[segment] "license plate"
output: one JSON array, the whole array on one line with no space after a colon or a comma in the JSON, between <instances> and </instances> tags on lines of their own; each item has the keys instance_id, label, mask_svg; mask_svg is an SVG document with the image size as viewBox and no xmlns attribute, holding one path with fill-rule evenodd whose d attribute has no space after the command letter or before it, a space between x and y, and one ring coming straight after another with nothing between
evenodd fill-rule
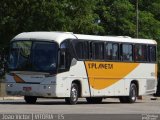
<instances>
[{"instance_id":1,"label":"license plate","mask_svg":"<svg viewBox=\"0 0 160 120\"><path fill-rule=\"evenodd\" d=\"M30 87L23 87L23 90L26 91L31 91L33 89Z\"/></svg>"}]
</instances>

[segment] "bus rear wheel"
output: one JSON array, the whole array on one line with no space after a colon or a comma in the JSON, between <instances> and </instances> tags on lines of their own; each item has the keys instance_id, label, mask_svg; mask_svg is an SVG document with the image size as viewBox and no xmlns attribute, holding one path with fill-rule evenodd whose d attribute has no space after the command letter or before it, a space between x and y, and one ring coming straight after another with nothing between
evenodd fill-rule
<instances>
[{"instance_id":1,"label":"bus rear wheel","mask_svg":"<svg viewBox=\"0 0 160 120\"><path fill-rule=\"evenodd\" d=\"M74 83L73 82L71 86L70 97L66 98L65 99L66 103L68 104L72 104L73 105L77 103L78 102L78 98L79 94L78 95L79 92L78 85Z\"/></svg>"},{"instance_id":2,"label":"bus rear wheel","mask_svg":"<svg viewBox=\"0 0 160 120\"><path fill-rule=\"evenodd\" d=\"M24 96L24 99L27 104L35 104L37 100L37 97L33 96Z\"/></svg>"},{"instance_id":3,"label":"bus rear wheel","mask_svg":"<svg viewBox=\"0 0 160 120\"><path fill-rule=\"evenodd\" d=\"M102 98L100 97L91 97L93 98L89 97L91 98L86 98L87 102L91 104L101 103L102 102Z\"/></svg>"},{"instance_id":4,"label":"bus rear wheel","mask_svg":"<svg viewBox=\"0 0 160 120\"><path fill-rule=\"evenodd\" d=\"M138 94L137 89L137 88L136 84L132 83L131 83L130 87L130 91L129 96L123 96L119 98L121 103L135 103L138 95L137 92Z\"/></svg>"}]
</instances>

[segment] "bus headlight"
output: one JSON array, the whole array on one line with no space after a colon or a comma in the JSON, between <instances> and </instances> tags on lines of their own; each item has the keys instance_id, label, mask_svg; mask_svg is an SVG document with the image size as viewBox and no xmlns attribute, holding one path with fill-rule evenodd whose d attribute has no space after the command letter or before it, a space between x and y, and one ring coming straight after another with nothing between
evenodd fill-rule
<instances>
[{"instance_id":1,"label":"bus headlight","mask_svg":"<svg viewBox=\"0 0 160 120\"><path fill-rule=\"evenodd\" d=\"M7 84L7 87L13 87L13 84Z\"/></svg>"},{"instance_id":2,"label":"bus headlight","mask_svg":"<svg viewBox=\"0 0 160 120\"><path fill-rule=\"evenodd\" d=\"M46 88L51 89L51 86L43 86L44 89L48 89Z\"/></svg>"}]
</instances>

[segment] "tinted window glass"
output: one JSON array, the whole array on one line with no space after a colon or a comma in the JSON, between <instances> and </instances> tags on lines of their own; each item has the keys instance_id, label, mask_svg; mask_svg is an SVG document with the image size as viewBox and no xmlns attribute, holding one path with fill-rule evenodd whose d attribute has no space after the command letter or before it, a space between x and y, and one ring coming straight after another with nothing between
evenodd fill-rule
<instances>
[{"instance_id":1,"label":"tinted window glass","mask_svg":"<svg viewBox=\"0 0 160 120\"><path fill-rule=\"evenodd\" d=\"M110 60L112 60L112 50L113 52L112 47L112 43L109 43L105 45L105 59Z\"/></svg>"},{"instance_id":2,"label":"tinted window glass","mask_svg":"<svg viewBox=\"0 0 160 120\"><path fill-rule=\"evenodd\" d=\"M135 45L135 60L138 61L146 61L147 59L147 52L146 45Z\"/></svg>"},{"instance_id":3,"label":"tinted window glass","mask_svg":"<svg viewBox=\"0 0 160 120\"><path fill-rule=\"evenodd\" d=\"M83 55L83 42L77 42L75 45L75 47L76 53L79 59L83 59L84 58Z\"/></svg>"},{"instance_id":4,"label":"tinted window glass","mask_svg":"<svg viewBox=\"0 0 160 120\"><path fill-rule=\"evenodd\" d=\"M133 54L132 49L132 45L127 44L123 44L122 47L122 60L125 61L133 61Z\"/></svg>"},{"instance_id":5,"label":"tinted window glass","mask_svg":"<svg viewBox=\"0 0 160 120\"><path fill-rule=\"evenodd\" d=\"M149 59L151 62L155 62L156 60L156 47L154 46L150 46L148 47L149 49Z\"/></svg>"},{"instance_id":6,"label":"tinted window glass","mask_svg":"<svg viewBox=\"0 0 160 120\"><path fill-rule=\"evenodd\" d=\"M88 59L89 57L89 46L87 41L73 41L73 45L78 58L79 59Z\"/></svg>"},{"instance_id":7,"label":"tinted window glass","mask_svg":"<svg viewBox=\"0 0 160 120\"><path fill-rule=\"evenodd\" d=\"M34 42L33 46L32 47L33 52L32 53L32 61L33 69L37 71L52 71L56 70L57 56L58 51L57 44L53 43L45 42Z\"/></svg>"},{"instance_id":8,"label":"tinted window glass","mask_svg":"<svg viewBox=\"0 0 160 120\"><path fill-rule=\"evenodd\" d=\"M67 66L65 66L67 71L68 70L69 70L71 62L72 57L71 56L70 50L72 50L73 51L69 43L69 41L65 40L65 41L61 43L60 47L62 50L60 56L60 62L59 60L60 64L59 63L60 66L64 64ZM62 54L66 53L65 54L65 55Z\"/></svg>"},{"instance_id":9,"label":"tinted window glass","mask_svg":"<svg viewBox=\"0 0 160 120\"><path fill-rule=\"evenodd\" d=\"M89 44L86 40L83 44L83 48L84 52L83 50L84 54L84 56L83 54L84 58L85 59L89 59Z\"/></svg>"},{"instance_id":10,"label":"tinted window glass","mask_svg":"<svg viewBox=\"0 0 160 120\"><path fill-rule=\"evenodd\" d=\"M57 65L57 59L58 47L57 43L51 42L42 42L20 41L16 41L11 44L11 49L9 59L9 65L8 65L10 70L23 71L36 71L45 72L56 73Z\"/></svg>"},{"instance_id":11,"label":"tinted window glass","mask_svg":"<svg viewBox=\"0 0 160 120\"><path fill-rule=\"evenodd\" d=\"M18 42L13 42L12 47L11 45L11 50L9 58L9 68L12 69L17 69L17 68L21 70L22 69L26 66L27 66L28 62L30 58L31 49L32 43L31 41L20 41Z\"/></svg>"},{"instance_id":12,"label":"tinted window glass","mask_svg":"<svg viewBox=\"0 0 160 120\"><path fill-rule=\"evenodd\" d=\"M104 46L103 42L96 42L92 44L92 52L93 50L92 54L94 60L95 59L103 60L104 56Z\"/></svg>"},{"instance_id":13,"label":"tinted window glass","mask_svg":"<svg viewBox=\"0 0 160 120\"><path fill-rule=\"evenodd\" d=\"M105 54L105 59L110 60L118 60L119 58L119 53L118 55L119 51L119 47L117 43L109 43L105 44L105 51L104 56Z\"/></svg>"},{"instance_id":14,"label":"tinted window glass","mask_svg":"<svg viewBox=\"0 0 160 120\"><path fill-rule=\"evenodd\" d=\"M118 60L118 50L119 52L118 48L118 44L113 44L113 57L112 55L113 60Z\"/></svg>"}]
</instances>

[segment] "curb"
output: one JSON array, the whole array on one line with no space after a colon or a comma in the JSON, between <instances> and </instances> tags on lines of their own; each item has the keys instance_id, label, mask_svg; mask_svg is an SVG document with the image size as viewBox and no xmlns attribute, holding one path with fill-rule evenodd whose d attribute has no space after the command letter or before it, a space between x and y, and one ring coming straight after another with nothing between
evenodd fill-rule
<instances>
[{"instance_id":1,"label":"curb","mask_svg":"<svg viewBox=\"0 0 160 120\"><path fill-rule=\"evenodd\" d=\"M0 100L20 100L24 99L24 97L0 97Z\"/></svg>"},{"instance_id":2,"label":"curb","mask_svg":"<svg viewBox=\"0 0 160 120\"><path fill-rule=\"evenodd\" d=\"M146 100L155 101L160 100L160 97L158 96L142 96L141 99L137 99L140 100Z\"/></svg>"},{"instance_id":3,"label":"curb","mask_svg":"<svg viewBox=\"0 0 160 120\"><path fill-rule=\"evenodd\" d=\"M3 97L0 97L1 102L3 100L23 100L25 98L22 96L17 97L13 96L7 96ZM142 99L137 99L140 100L149 100L154 101L157 100L155 101L159 100L160 100L160 99L159 95L158 97L148 96L143 96Z\"/></svg>"}]
</instances>

